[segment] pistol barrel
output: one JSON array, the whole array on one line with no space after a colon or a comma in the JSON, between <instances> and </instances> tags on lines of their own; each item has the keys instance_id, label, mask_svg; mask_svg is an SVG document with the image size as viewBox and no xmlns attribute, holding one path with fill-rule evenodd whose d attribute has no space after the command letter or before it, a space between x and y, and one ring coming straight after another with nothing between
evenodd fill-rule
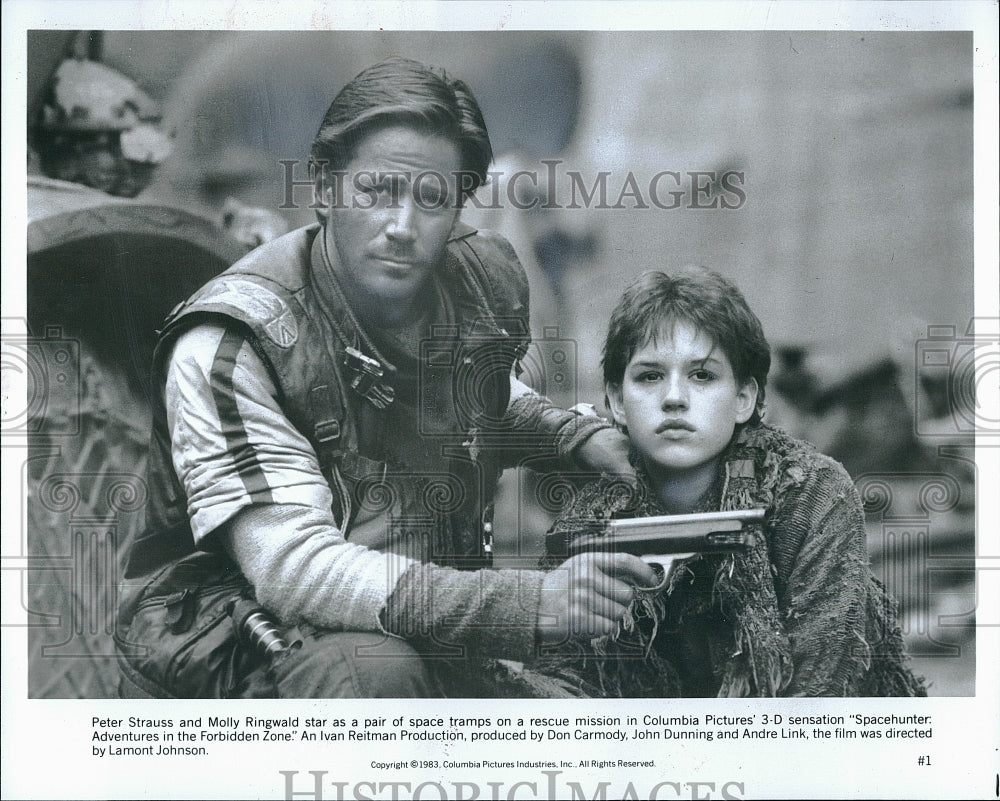
<instances>
[{"instance_id":1,"label":"pistol barrel","mask_svg":"<svg viewBox=\"0 0 1000 801\"><path fill-rule=\"evenodd\" d=\"M642 558L651 554L670 555L737 551L754 544L754 534L745 527L763 521L765 509L752 509L722 512L607 520L602 523L598 531L580 536L565 544L568 556L591 550L627 552Z\"/></svg>"}]
</instances>

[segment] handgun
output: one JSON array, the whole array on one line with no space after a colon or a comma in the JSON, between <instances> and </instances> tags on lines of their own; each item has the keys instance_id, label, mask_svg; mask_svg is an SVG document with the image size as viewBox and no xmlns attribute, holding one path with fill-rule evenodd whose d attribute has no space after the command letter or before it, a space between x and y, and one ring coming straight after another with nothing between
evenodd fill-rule
<instances>
[{"instance_id":1,"label":"handgun","mask_svg":"<svg viewBox=\"0 0 1000 801\"><path fill-rule=\"evenodd\" d=\"M766 509L756 508L746 510L599 520L591 519L579 521L579 526L548 534L545 539L548 556L568 558L587 551L622 552L633 554L650 564L659 564L664 571L663 587L676 564L697 554L741 552L755 544L754 524L763 523Z\"/></svg>"}]
</instances>

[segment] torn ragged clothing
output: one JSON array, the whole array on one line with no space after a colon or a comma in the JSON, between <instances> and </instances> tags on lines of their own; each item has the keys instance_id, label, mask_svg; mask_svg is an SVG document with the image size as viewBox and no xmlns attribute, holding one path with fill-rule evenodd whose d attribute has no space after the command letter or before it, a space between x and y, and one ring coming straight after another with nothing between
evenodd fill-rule
<instances>
[{"instance_id":1,"label":"torn ragged clothing","mask_svg":"<svg viewBox=\"0 0 1000 801\"><path fill-rule=\"evenodd\" d=\"M748 697L753 696L925 696L924 683L909 671L892 599L870 569L862 507L850 477L838 463L777 429L757 424L738 433L721 460L716 482L695 511L765 507L765 523L755 545L742 554L698 556L677 569L668 588L654 595L639 591L616 635L547 655L534 669L588 696ZM641 470L637 491L624 493L622 483L602 479L584 487L555 525L571 537L582 519L664 515Z\"/></svg>"}]
</instances>

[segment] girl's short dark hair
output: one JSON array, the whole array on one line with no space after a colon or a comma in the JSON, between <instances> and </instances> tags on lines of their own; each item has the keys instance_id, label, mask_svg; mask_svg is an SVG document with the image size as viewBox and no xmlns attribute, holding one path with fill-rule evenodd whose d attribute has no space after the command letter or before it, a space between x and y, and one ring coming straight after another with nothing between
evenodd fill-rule
<instances>
[{"instance_id":1,"label":"girl's short dark hair","mask_svg":"<svg viewBox=\"0 0 1000 801\"><path fill-rule=\"evenodd\" d=\"M771 361L770 349L760 322L737 287L715 271L699 267L689 267L673 275L658 271L645 272L626 289L612 314L604 346L602 363L605 385L621 387L628 364L638 350L655 337L666 323L684 320L711 338L729 359L737 382L742 386L752 377L758 385L757 403L750 423L759 422L763 417L766 381Z\"/></svg>"},{"instance_id":2,"label":"girl's short dark hair","mask_svg":"<svg viewBox=\"0 0 1000 801\"><path fill-rule=\"evenodd\" d=\"M406 125L424 132L449 138L458 145L461 155L461 169L466 176L459 184L465 196L486 182L488 167L493 157L492 148L480 107L465 82L450 79L443 70L436 70L409 59L391 58L363 70L338 93L324 117L313 143L310 156L314 169L322 166L337 171L345 169L360 141L380 129L394 125Z\"/></svg>"}]
</instances>

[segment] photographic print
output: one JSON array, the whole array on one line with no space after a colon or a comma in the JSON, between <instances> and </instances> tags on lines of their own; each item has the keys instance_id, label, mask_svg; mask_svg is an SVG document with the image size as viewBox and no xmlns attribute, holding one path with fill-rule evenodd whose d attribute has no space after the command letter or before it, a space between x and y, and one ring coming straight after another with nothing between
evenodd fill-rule
<instances>
[{"instance_id":1,"label":"photographic print","mask_svg":"<svg viewBox=\"0 0 1000 801\"><path fill-rule=\"evenodd\" d=\"M27 127L5 120L3 361L5 746L35 753L4 772L8 797L550 798L993 797L997 743L995 530L997 309L995 192L996 12L990 4L901 5L897 18L865 3L843 21L822 3L767 19L759 4L709 4L682 17L648 5L481 4L443 1L400 9L370 2L348 12L281 4L258 19L172 18L125 29L109 3L90 19L73 5L5 4L5 98ZM49 741L71 760L65 776L44 765Z\"/></svg>"}]
</instances>

